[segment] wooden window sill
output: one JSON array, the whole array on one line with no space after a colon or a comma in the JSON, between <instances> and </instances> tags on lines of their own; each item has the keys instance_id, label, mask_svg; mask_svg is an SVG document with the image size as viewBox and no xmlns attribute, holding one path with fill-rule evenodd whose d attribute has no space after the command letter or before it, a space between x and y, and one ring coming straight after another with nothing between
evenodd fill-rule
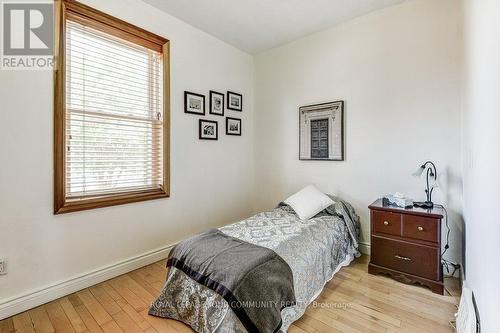
<instances>
[{"instance_id":1,"label":"wooden window sill","mask_svg":"<svg viewBox=\"0 0 500 333\"><path fill-rule=\"evenodd\" d=\"M169 191L162 190L153 190L122 194L93 197L82 199L67 199L60 205L56 205L54 209L54 214L61 214L92 209L112 206L144 201L171 197L170 196Z\"/></svg>"}]
</instances>

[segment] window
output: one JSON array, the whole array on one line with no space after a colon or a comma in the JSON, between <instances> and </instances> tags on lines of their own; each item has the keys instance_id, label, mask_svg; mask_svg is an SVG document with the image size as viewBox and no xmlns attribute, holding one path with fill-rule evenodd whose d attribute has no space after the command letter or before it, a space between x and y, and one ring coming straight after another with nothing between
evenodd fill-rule
<instances>
[{"instance_id":1,"label":"window","mask_svg":"<svg viewBox=\"0 0 500 333\"><path fill-rule=\"evenodd\" d=\"M61 213L165 197L169 196L169 129L168 40L148 32L74 1L67 0L60 3L58 51L55 94L55 213Z\"/></svg>"}]
</instances>

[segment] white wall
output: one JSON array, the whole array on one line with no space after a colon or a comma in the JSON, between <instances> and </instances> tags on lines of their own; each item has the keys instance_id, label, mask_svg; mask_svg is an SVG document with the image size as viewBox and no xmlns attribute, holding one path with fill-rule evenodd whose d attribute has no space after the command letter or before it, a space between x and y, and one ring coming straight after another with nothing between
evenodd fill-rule
<instances>
[{"instance_id":1,"label":"white wall","mask_svg":"<svg viewBox=\"0 0 500 333\"><path fill-rule=\"evenodd\" d=\"M56 216L52 215L53 207L53 81L51 72L19 71L0 71L0 154L1 158L0 185L0 256L9 258L9 274L0 278L0 303L6 299L80 274L178 241L189 235L212 226L223 225L251 214L253 176L253 57L246 54L150 6L135 0L85 0L87 4L170 39L171 49L171 198ZM206 117L219 121L219 141L198 141L198 116L183 113L183 90L206 94L211 89L223 92L230 90L241 92L244 97L244 113L226 111L226 115L241 116L243 120L243 135L239 137L225 136L224 117Z\"/></svg>"},{"instance_id":2,"label":"white wall","mask_svg":"<svg viewBox=\"0 0 500 333\"><path fill-rule=\"evenodd\" d=\"M399 191L420 200L424 199L424 179L415 179L411 175L421 163L428 159L435 161L440 172L441 188L435 192L434 201L446 204L452 216L452 247L446 257L460 262L461 211L460 114L460 5L456 0L414 0L378 11L258 55L255 61L255 155L257 184L262 186L256 197L256 210L267 208L309 183L314 183L324 191L338 194L351 202L362 217L362 242L369 243L369 220L367 206L382 195ZM346 102L345 116L346 162L298 161L298 106L340 99Z\"/></svg>"},{"instance_id":3,"label":"white wall","mask_svg":"<svg viewBox=\"0 0 500 333\"><path fill-rule=\"evenodd\" d=\"M464 140L464 216L466 227L466 278L475 295L480 314L482 333L498 332L500 305L500 264L498 260L498 247L500 243L500 226L497 209L500 201L500 92L500 2L496 0L465 0L464 13L464 109L463 122Z\"/></svg>"}]
</instances>

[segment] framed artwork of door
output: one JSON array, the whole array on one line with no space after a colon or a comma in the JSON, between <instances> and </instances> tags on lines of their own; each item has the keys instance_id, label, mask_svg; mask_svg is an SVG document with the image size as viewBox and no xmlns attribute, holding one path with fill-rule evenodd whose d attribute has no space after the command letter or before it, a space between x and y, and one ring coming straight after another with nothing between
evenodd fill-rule
<instances>
[{"instance_id":1,"label":"framed artwork of door","mask_svg":"<svg viewBox=\"0 0 500 333\"><path fill-rule=\"evenodd\" d=\"M303 106L299 108L299 159L302 160L344 161L344 101L334 101L336 102L323 103Z\"/></svg>"}]
</instances>

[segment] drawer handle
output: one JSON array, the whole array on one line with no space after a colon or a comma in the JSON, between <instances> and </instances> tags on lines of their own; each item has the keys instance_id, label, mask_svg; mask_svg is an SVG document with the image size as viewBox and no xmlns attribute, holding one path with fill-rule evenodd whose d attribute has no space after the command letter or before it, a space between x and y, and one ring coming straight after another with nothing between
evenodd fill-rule
<instances>
[{"instance_id":1,"label":"drawer handle","mask_svg":"<svg viewBox=\"0 0 500 333\"><path fill-rule=\"evenodd\" d=\"M387 225L388 227L389 223L388 221L384 221L383 223L386 227Z\"/></svg>"},{"instance_id":2,"label":"drawer handle","mask_svg":"<svg viewBox=\"0 0 500 333\"><path fill-rule=\"evenodd\" d=\"M393 256L398 259L406 261L410 261L412 260L411 258L397 255Z\"/></svg>"},{"instance_id":3,"label":"drawer handle","mask_svg":"<svg viewBox=\"0 0 500 333\"><path fill-rule=\"evenodd\" d=\"M419 231L424 231L424 228L422 226L418 226L417 229Z\"/></svg>"}]
</instances>

